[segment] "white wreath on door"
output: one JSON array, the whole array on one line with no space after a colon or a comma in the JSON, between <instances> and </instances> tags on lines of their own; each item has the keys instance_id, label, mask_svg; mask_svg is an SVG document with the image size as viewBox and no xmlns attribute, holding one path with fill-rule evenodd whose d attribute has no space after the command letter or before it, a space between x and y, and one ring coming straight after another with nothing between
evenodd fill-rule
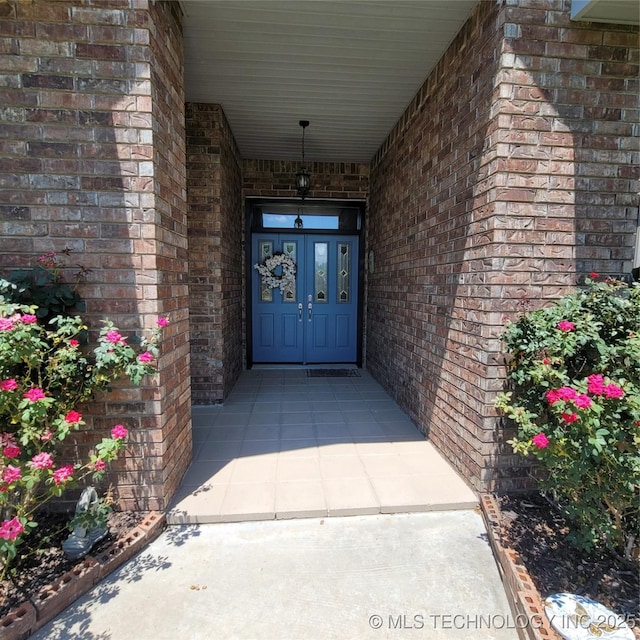
<instances>
[{"instance_id":1,"label":"white wreath on door","mask_svg":"<svg viewBox=\"0 0 640 640\"><path fill-rule=\"evenodd\" d=\"M286 288L295 284L296 265L290 256L281 252L276 252L259 263L254 264L254 268L261 274L263 284L273 289L279 288L283 294ZM276 275L276 270L281 266L281 273Z\"/></svg>"}]
</instances>

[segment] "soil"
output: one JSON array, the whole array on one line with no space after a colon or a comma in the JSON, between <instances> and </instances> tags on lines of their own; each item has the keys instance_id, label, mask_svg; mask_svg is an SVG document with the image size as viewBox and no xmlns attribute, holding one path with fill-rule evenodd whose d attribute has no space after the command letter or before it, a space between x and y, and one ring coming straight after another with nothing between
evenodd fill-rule
<instances>
[{"instance_id":1,"label":"soil","mask_svg":"<svg viewBox=\"0 0 640 640\"><path fill-rule=\"evenodd\" d=\"M44 513L37 516L38 527L29 534L28 547L26 542L18 547L20 556L15 562L13 575L0 584L0 619L19 605L35 595L44 587L50 584L74 567L79 562L66 560L61 547L63 542L69 535L68 523L73 514L57 513ZM143 520L144 514L139 512L113 511L108 518L109 534L92 548L89 555L97 555L108 548L113 542L125 536Z\"/></svg>"},{"instance_id":2,"label":"soil","mask_svg":"<svg viewBox=\"0 0 640 640\"><path fill-rule=\"evenodd\" d=\"M543 600L550 594L565 592L581 595L597 601L624 618L634 631L636 638L640 638L640 563L636 560L628 560L612 553L588 555L567 543L567 523L561 512L539 492L497 497L501 512L500 533L502 546L516 550Z\"/></svg>"}]
</instances>

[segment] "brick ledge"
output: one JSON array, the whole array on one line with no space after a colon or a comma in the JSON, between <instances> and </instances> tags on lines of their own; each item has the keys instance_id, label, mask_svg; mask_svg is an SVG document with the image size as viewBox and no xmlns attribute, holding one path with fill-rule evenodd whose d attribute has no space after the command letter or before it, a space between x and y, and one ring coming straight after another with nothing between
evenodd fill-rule
<instances>
[{"instance_id":1,"label":"brick ledge","mask_svg":"<svg viewBox=\"0 0 640 640\"><path fill-rule=\"evenodd\" d=\"M518 553L512 549L503 547L500 541L500 526L501 514L497 499L491 494L481 494L480 499L481 513L487 529L490 545L497 563L500 574L514 619L518 621L528 620L529 624L516 624L519 640L562 640L552 627L544 611L542 599L520 557Z\"/></svg>"},{"instance_id":2,"label":"brick ledge","mask_svg":"<svg viewBox=\"0 0 640 640\"><path fill-rule=\"evenodd\" d=\"M71 604L159 536L167 523L164 513L149 512L143 520L124 537L114 541L111 545L97 556L86 556L68 572L49 585L41 589L39 593L10 612L0 620L0 640L24 640L58 615Z\"/></svg>"}]
</instances>

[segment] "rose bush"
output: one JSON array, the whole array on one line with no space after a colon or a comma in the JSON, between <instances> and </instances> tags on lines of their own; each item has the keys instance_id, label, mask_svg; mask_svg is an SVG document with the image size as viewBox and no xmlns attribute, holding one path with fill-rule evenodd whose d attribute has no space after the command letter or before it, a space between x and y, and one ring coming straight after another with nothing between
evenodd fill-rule
<instances>
[{"instance_id":1,"label":"rose bush","mask_svg":"<svg viewBox=\"0 0 640 640\"><path fill-rule=\"evenodd\" d=\"M74 284L68 284L64 278L64 274L69 271L67 262L72 253L71 249L67 248L59 252L51 252L43 254L37 258L35 267L27 269L19 269L11 271L6 280L0 279L0 293L7 301L27 305L33 305L38 319L45 322L59 315L71 315L75 313L84 311L84 304L77 290L81 282L91 271L78 263L76 266L78 270L73 274Z\"/></svg>"},{"instance_id":2,"label":"rose bush","mask_svg":"<svg viewBox=\"0 0 640 640\"><path fill-rule=\"evenodd\" d=\"M539 464L534 468L541 488L549 494L567 514L572 525L570 537L577 546L590 551L601 545L629 554L639 538L640 494L640 285L609 279L599 282L596 274L591 274L584 287L547 308L524 312L518 320L508 325L503 337L507 355L507 391L498 395L496 406L517 425L517 435L509 442L515 452L536 457Z\"/></svg>"},{"instance_id":3,"label":"rose bush","mask_svg":"<svg viewBox=\"0 0 640 640\"><path fill-rule=\"evenodd\" d=\"M37 512L47 502L88 477L98 481L126 444L127 428L116 424L109 435L97 443L88 460L71 462L61 457L61 445L70 434L84 424L80 407L117 379L125 378L138 385L146 375L154 374L161 328L168 324L167 318L160 318L148 338L142 338L136 350L110 321L105 321L94 349L83 348L80 342L88 329L79 316L58 316L44 324L38 320L36 308L9 301L0 296L0 581L5 575L19 547L36 523Z\"/></svg>"}]
</instances>

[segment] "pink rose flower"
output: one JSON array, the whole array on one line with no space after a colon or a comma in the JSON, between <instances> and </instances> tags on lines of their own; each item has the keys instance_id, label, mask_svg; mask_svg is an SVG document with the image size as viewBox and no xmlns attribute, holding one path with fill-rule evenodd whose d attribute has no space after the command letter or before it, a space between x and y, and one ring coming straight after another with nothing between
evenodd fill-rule
<instances>
[{"instance_id":1,"label":"pink rose flower","mask_svg":"<svg viewBox=\"0 0 640 640\"><path fill-rule=\"evenodd\" d=\"M599 274L595 272L591 272L589 275L589 276L591 279L595 279L599 277Z\"/></svg>"},{"instance_id":2,"label":"pink rose flower","mask_svg":"<svg viewBox=\"0 0 640 640\"><path fill-rule=\"evenodd\" d=\"M538 449L542 449L547 447L549 443L549 439L547 437L543 432L540 432L534 436L532 440L533 445L537 447Z\"/></svg>"},{"instance_id":3,"label":"pink rose flower","mask_svg":"<svg viewBox=\"0 0 640 640\"><path fill-rule=\"evenodd\" d=\"M53 472L53 479L56 485L59 485L71 479L73 475L74 469L73 465L67 465L60 467Z\"/></svg>"},{"instance_id":4,"label":"pink rose flower","mask_svg":"<svg viewBox=\"0 0 640 640\"><path fill-rule=\"evenodd\" d=\"M82 415L78 412L74 410L68 412L64 419L67 423L74 424L75 424L81 421L82 417Z\"/></svg>"},{"instance_id":5,"label":"pink rose flower","mask_svg":"<svg viewBox=\"0 0 640 640\"><path fill-rule=\"evenodd\" d=\"M159 317L157 320L157 326L161 328L166 328L169 324L169 322L168 317Z\"/></svg>"},{"instance_id":6,"label":"pink rose flower","mask_svg":"<svg viewBox=\"0 0 640 640\"><path fill-rule=\"evenodd\" d=\"M37 318L35 315L29 314L23 314L20 319L22 323L28 324L35 323L37 322Z\"/></svg>"},{"instance_id":7,"label":"pink rose flower","mask_svg":"<svg viewBox=\"0 0 640 640\"><path fill-rule=\"evenodd\" d=\"M53 465L53 461L52 457L49 453L43 452L38 454L37 454L32 458L31 465L33 468L42 469L50 469Z\"/></svg>"},{"instance_id":8,"label":"pink rose flower","mask_svg":"<svg viewBox=\"0 0 640 640\"><path fill-rule=\"evenodd\" d=\"M139 362L144 363L148 363L152 361L154 357L153 356L150 352L144 352L140 354L139 354L138 358Z\"/></svg>"},{"instance_id":9,"label":"pink rose flower","mask_svg":"<svg viewBox=\"0 0 640 640\"><path fill-rule=\"evenodd\" d=\"M51 441L54 437L54 433L49 429L48 428L41 434L40 439L42 441L47 442Z\"/></svg>"},{"instance_id":10,"label":"pink rose flower","mask_svg":"<svg viewBox=\"0 0 640 640\"><path fill-rule=\"evenodd\" d=\"M128 434L128 430L122 425L117 425L112 428L111 433L112 438L117 440L126 438Z\"/></svg>"},{"instance_id":11,"label":"pink rose flower","mask_svg":"<svg viewBox=\"0 0 640 640\"><path fill-rule=\"evenodd\" d=\"M0 446L15 445L16 441L15 435L10 433L2 432L0 435Z\"/></svg>"},{"instance_id":12,"label":"pink rose flower","mask_svg":"<svg viewBox=\"0 0 640 640\"><path fill-rule=\"evenodd\" d=\"M93 470L97 472L101 472L105 470L107 465L106 464L104 460L98 459L93 463Z\"/></svg>"},{"instance_id":13,"label":"pink rose flower","mask_svg":"<svg viewBox=\"0 0 640 640\"><path fill-rule=\"evenodd\" d=\"M46 267L51 268L57 266L57 252L49 252L42 255L37 258L37 262Z\"/></svg>"},{"instance_id":14,"label":"pink rose flower","mask_svg":"<svg viewBox=\"0 0 640 640\"><path fill-rule=\"evenodd\" d=\"M13 316L9 317L0 317L0 331L8 331L12 330L15 326L16 318Z\"/></svg>"},{"instance_id":15,"label":"pink rose flower","mask_svg":"<svg viewBox=\"0 0 640 640\"><path fill-rule=\"evenodd\" d=\"M558 321L557 328L561 330L561 331L568 332L575 330L575 324L571 322L564 320L563 320L559 322Z\"/></svg>"},{"instance_id":16,"label":"pink rose flower","mask_svg":"<svg viewBox=\"0 0 640 640\"><path fill-rule=\"evenodd\" d=\"M551 359L547 357L546 357L542 359L542 363L545 365L549 365L551 363Z\"/></svg>"},{"instance_id":17,"label":"pink rose flower","mask_svg":"<svg viewBox=\"0 0 640 640\"><path fill-rule=\"evenodd\" d=\"M569 413L565 413L567 412L561 414L561 416L566 423L572 423L577 422L579 418L577 414Z\"/></svg>"},{"instance_id":18,"label":"pink rose flower","mask_svg":"<svg viewBox=\"0 0 640 640\"><path fill-rule=\"evenodd\" d=\"M8 458L17 458L21 453L21 448L13 444L10 444L3 448L3 455Z\"/></svg>"},{"instance_id":19,"label":"pink rose flower","mask_svg":"<svg viewBox=\"0 0 640 640\"><path fill-rule=\"evenodd\" d=\"M604 379L602 375L598 374L593 374L587 377L588 388L588 392L594 395L602 395L604 392Z\"/></svg>"},{"instance_id":20,"label":"pink rose flower","mask_svg":"<svg viewBox=\"0 0 640 640\"><path fill-rule=\"evenodd\" d=\"M579 394L574 400L575 405L580 408L588 408L591 406L592 402L591 398L585 394Z\"/></svg>"},{"instance_id":21,"label":"pink rose flower","mask_svg":"<svg viewBox=\"0 0 640 640\"><path fill-rule=\"evenodd\" d=\"M18 385L15 379L12 378L0 381L0 390L5 391L11 391L15 390L18 386Z\"/></svg>"},{"instance_id":22,"label":"pink rose flower","mask_svg":"<svg viewBox=\"0 0 640 640\"><path fill-rule=\"evenodd\" d=\"M79 345L79 341L75 339L70 339L69 341L69 345L74 348L78 346Z\"/></svg>"},{"instance_id":23,"label":"pink rose flower","mask_svg":"<svg viewBox=\"0 0 640 640\"><path fill-rule=\"evenodd\" d=\"M23 397L33 402L37 402L39 400L46 398L46 397L42 389L38 388L31 388L27 392L23 394Z\"/></svg>"},{"instance_id":24,"label":"pink rose flower","mask_svg":"<svg viewBox=\"0 0 640 640\"><path fill-rule=\"evenodd\" d=\"M550 390L546 392L545 396L550 405L552 405L556 402L560 400L560 398L557 390Z\"/></svg>"},{"instance_id":25,"label":"pink rose flower","mask_svg":"<svg viewBox=\"0 0 640 640\"><path fill-rule=\"evenodd\" d=\"M557 390L559 399L565 401L575 400L578 395L576 390L570 387L562 387Z\"/></svg>"},{"instance_id":26,"label":"pink rose flower","mask_svg":"<svg viewBox=\"0 0 640 640\"><path fill-rule=\"evenodd\" d=\"M611 399L616 399L624 397L624 390L616 384L611 383L605 386L603 390L605 397Z\"/></svg>"},{"instance_id":27,"label":"pink rose flower","mask_svg":"<svg viewBox=\"0 0 640 640\"><path fill-rule=\"evenodd\" d=\"M12 465L8 465L3 471L2 479L4 483L10 484L18 480L22 477L20 468Z\"/></svg>"},{"instance_id":28,"label":"pink rose flower","mask_svg":"<svg viewBox=\"0 0 640 640\"><path fill-rule=\"evenodd\" d=\"M0 538L11 541L13 541L24 531L24 527L18 518L15 517L10 520L4 520L0 526Z\"/></svg>"},{"instance_id":29,"label":"pink rose flower","mask_svg":"<svg viewBox=\"0 0 640 640\"><path fill-rule=\"evenodd\" d=\"M120 344L118 343L124 344L126 339L116 330L109 330L105 335L105 339L109 342L113 344Z\"/></svg>"}]
</instances>

